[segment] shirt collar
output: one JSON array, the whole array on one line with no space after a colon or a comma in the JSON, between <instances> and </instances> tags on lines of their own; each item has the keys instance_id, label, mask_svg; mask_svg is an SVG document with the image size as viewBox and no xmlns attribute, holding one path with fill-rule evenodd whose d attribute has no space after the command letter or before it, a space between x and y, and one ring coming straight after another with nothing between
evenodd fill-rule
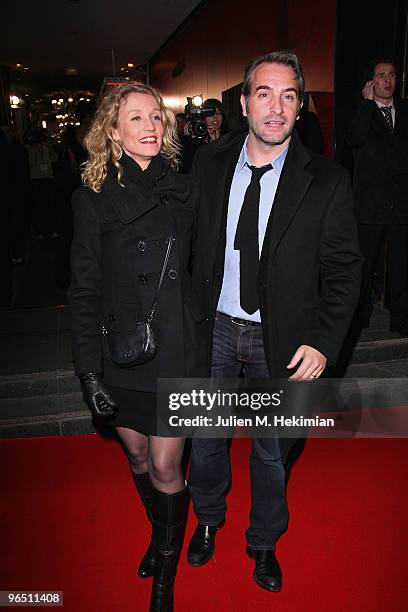
<instances>
[{"instance_id":1,"label":"shirt collar","mask_svg":"<svg viewBox=\"0 0 408 612\"><path fill-rule=\"evenodd\" d=\"M387 104L384 104L376 100L375 101L378 107L381 108L385 107L394 108L394 105L393 100L392 98L391 103Z\"/></svg>"},{"instance_id":2,"label":"shirt collar","mask_svg":"<svg viewBox=\"0 0 408 612\"><path fill-rule=\"evenodd\" d=\"M246 167L254 164L252 164L247 152L247 147L248 135L243 144L237 164L237 171L240 172ZM276 173L280 176L286 157L288 150L287 146L272 163L273 169Z\"/></svg>"}]
</instances>

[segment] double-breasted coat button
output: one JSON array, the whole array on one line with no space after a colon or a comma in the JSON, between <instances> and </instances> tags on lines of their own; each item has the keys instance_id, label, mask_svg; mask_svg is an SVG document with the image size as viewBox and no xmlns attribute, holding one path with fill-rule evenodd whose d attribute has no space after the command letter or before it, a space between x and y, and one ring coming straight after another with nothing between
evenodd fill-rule
<instances>
[{"instance_id":1,"label":"double-breasted coat button","mask_svg":"<svg viewBox=\"0 0 408 612\"><path fill-rule=\"evenodd\" d=\"M205 278L204 281L206 284L209 284L210 280L209 278Z\"/></svg>"},{"instance_id":2,"label":"double-breasted coat button","mask_svg":"<svg viewBox=\"0 0 408 612\"><path fill-rule=\"evenodd\" d=\"M108 313L107 318L109 322L112 322L116 320L116 315L113 313Z\"/></svg>"},{"instance_id":3,"label":"double-breasted coat button","mask_svg":"<svg viewBox=\"0 0 408 612\"><path fill-rule=\"evenodd\" d=\"M162 204L167 205L168 203L168 199L167 197L163 195L161 198L161 200Z\"/></svg>"},{"instance_id":4,"label":"double-breasted coat button","mask_svg":"<svg viewBox=\"0 0 408 612\"><path fill-rule=\"evenodd\" d=\"M173 269L170 269L170 272L169 270L168 275L171 280L175 280L177 277L177 271Z\"/></svg>"},{"instance_id":5,"label":"double-breasted coat button","mask_svg":"<svg viewBox=\"0 0 408 612\"><path fill-rule=\"evenodd\" d=\"M139 274L138 278L139 282L144 284L147 283L148 279L148 278L147 274Z\"/></svg>"},{"instance_id":6,"label":"double-breasted coat button","mask_svg":"<svg viewBox=\"0 0 408 612\"><path fill-rule=\"evenodd\" d=\"M146 249L146 242L141 240L142 241L139 241L137 246L140 251L145 251Z\"/></svg>"},{"instance_id":7,"label":"double-breasted coat button","mask_svg":"<svg viewBox=\"0 0 408 612\"><path fill-rule=\"evenodd\" d=\"M215 276L217 279L221 277L221 272L222 271L218 270L215 272Z\"/></svg>"}]
</instances>

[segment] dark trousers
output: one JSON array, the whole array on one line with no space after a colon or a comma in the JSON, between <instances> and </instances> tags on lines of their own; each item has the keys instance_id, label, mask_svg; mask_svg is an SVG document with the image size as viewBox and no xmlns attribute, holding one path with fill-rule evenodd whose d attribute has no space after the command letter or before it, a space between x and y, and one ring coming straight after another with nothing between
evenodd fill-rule
<instances>
[{"instance_id":1,"label":"dark trousers","mask_svg":"<svg viewBox=\"0 0 408 612\"><path fill-rule=\"evenodd\" d=\"M357 312L362 321L367 323L372 313L372 298L374 275L382 243L387 239L387 265L389 285L389 296L390 320L393 325L408 321L408 225L384 225L358 224L359 231L360 249L365 260L363 270L363 275L359 306Z\"/></svg>"},{"instance_id":2,"label":"dark trousers","mask_svg":"<svg viewBox=\"0 0 408 612\"><path fill-rule=\"evenodd\" d=\"M33 212L32 219L35 230L37 234L50 234L56 231L57 225L56 216L55 187L53 179L33 179L31 182L31 194L33 206Z\"/></svg>"},{"instance_id":3,"label":"dark trousers","mask_svg":"<svg viewBox=\"0 0 408 612\"><path fill-rule=\"evenodd\" d=\"M285 473L278 440L277 436L267 439L253 438L251 447L250 462L251 497L250 525L246 532L247 544L254 549L269 549L274 550L276 541L286 528L288 521L288 512L285 487ZM192 451L188 484L199 524L217 525L223 521L226 511L226 492L230 483L230 464L227 441L223 439L193 439ZM270 378L264 354L261 324L241 325L233 322L225 315L217 314L214 330L213 345L212 378L234 378L242 374L247 377L256 378Z\"/></svg>"}]
</instances>

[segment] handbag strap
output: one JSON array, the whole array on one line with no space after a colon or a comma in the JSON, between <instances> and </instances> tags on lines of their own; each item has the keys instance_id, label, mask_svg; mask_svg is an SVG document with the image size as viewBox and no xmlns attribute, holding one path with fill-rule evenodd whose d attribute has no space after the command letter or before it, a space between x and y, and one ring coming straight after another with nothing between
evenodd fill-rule
<instances>
[{"instance_id":1,"label":"handbag strap","mask_svg":"<svg viewBox=\"0 0 408 612\"><path fill-rule=\"evenodd\" d=\"M165 272L167 267L170 254L174 240L173 236L169 236L167 239L167 248L163 263L162 269L155 296L153 305L149 315L147 318L147 323L150 324L153 318L158 302L158 297L160 290L164 277Z\"/></svg>"}]
</instances>

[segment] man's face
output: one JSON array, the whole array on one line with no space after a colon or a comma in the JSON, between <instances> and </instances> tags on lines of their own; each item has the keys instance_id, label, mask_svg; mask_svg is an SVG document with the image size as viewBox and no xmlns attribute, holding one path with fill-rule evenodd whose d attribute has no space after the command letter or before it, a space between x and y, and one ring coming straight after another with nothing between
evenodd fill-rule
<instances>
[{"instance_id":1,"label":"man's face","mask_svg":"<svg viewBox=\"0 0 408 612\"><path fill-rule=\"evenodd\" d=\"M247 99L241 95L241 104L244 115L248 120L250 134L260 143L271 146L283 144L289 138L301 107L298 97L298 83L294 70L289 66L272 63L263 63L256 68L252 77L251 92Z\"/></svg>"},{"instance_id":2,"label":"man's face","mask_svg":"<svg viewBox=\"0 0 408 612\"><path fill-rule=\"evenodd\" d=\"M390 63L381 63L376 65L374 72L374 93L376 97L385 99L392 98L395 91L396 83L396 79L395 66Z\"/></svg>"},{"instance_id":3,"label":"man's face","mask_svg":"<svg viewBox=\"0 0 408 612\"><path fill-rule=\"evenodd\" d=\"M176 128L178 132L183 132L185 124L186 124L186 118L183 116L176 116L176 124L177 124Z\"/></svg>"}]
</instances>

